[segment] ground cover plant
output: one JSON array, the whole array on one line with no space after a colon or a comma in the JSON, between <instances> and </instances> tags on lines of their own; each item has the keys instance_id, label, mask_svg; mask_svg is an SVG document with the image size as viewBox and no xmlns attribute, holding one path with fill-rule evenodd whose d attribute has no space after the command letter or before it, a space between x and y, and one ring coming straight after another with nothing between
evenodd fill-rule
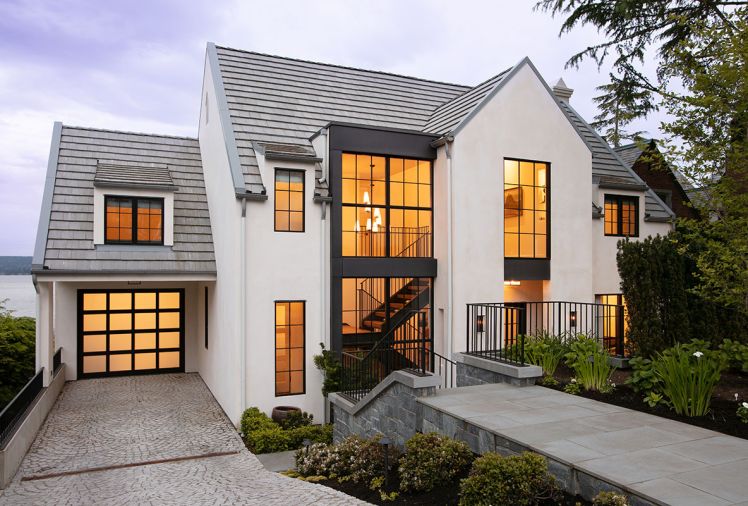
<instances>
[{"instance_id":1,"label":"ground cover plant","mask_svg":"<svg viewBox=\"0 0 748 506\"><path fill-rule=\"evenodd\" d=\"M308 440L313 443L330 443L332 439L332 424L312 425L313 415L306 413L301 413L292 414L284 421L283 425L276 423L256 407L250 407L241 415L240 428L243 440L250 451L257 454L270 453L299 449L303 444L304 440Z\"/></svg>"},{"instance_id":2,"label":"ground cover plant","mask_svg":"<svg viewBox=\"0 0 748 506\"><path fill-rule=\"evenodd\" d=\"M608 392L612 389L610 379L616 368L610 364L608 354L596 339L580 335L569 344L569 352L565 355L567 365L576 373L576 381L586 390L593 390L603 392Z\"/></svg>"},{"instance_id":3,"label":"ground cover plant","mask_svg":"<svg viewBox=\"0 0 748 506\"><path fill-rule=\"evenodd\" d=\"M539 366L543 369L544 381L551 381L559 364L563 359L565 355L568 351L568 347L563 336L555 336L545 332L541 332L533 335L527 336L524 343L525 358L528 363Z\"/></svg>"}]
</instances>

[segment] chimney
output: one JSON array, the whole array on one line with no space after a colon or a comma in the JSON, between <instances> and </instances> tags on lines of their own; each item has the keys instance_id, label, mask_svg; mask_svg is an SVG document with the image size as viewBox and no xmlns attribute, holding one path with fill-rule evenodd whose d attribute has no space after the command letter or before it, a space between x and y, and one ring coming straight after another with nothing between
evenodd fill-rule
<instances>
[{"instance_id":1,"label":"chimney","mask_svg":"<svg viewBox=\"0 0 748 506\"><path fill-rule=\"evenodd\" d=\"M573 93L573 89L568 88L568 87L561 77L553 87L552 90L555 96L560 100L567 103L569 102L569 100Z\"/></svg>"}]
</instances>

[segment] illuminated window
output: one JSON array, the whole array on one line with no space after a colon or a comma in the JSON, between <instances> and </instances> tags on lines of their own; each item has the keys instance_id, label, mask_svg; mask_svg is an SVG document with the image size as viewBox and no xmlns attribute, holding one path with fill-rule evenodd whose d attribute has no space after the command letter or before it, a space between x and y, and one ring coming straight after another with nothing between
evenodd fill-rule
<instances>
[{"instance_id":1,"label":"illuminated window","mask_svg":"<svg viewBox=\"0 0 748 506\"><path fill-rule=\"evenodd\" d=\"M625 351L626 338L628 331L628 315L625 298L620 294L605 294L596 296L598 303L604 305L601 309L602 329L603 346L611 353L616 354L623 355Z\"/></svg>"},{"instance_id":2,"label":"illuminated window","mask_svg":"<svg viewBox=\"0 0 748 506\"><path fill-rule=\"evenodd\" d=\"M614 195L605 195L604 224L605 235L611 236L638 237L638 197Z\"/></svg>"},{"instance_id":3,"label":"illuminated window","mask_svg":"<svg viewBox=\"0 0 748 506\"><path fill-rule=\"evenodd\" d=\"M296 170L276 169L275 176L275 192L274 196L275 204L275 231L294 232L304 232L304 172Z\"/></svg>"},{"instance_id":4,"label":"illuminated window","mask_svg":"<svg viewBox=\"0 0 748 506\"><path fill-rule=\"evenodd\" d=\"M163 199L105 196L105 242L119 244L163 244Z\"/></svg>"},{"instance_id":5,"label":"illuminated window","mask_svg":"<svg viewBox=\"0 0 748 506\"><path fill-rule=\"evenodd\" d=\"M342 256L399 257L430 257L432 220L431 205L431 161L344 153L342 159Z\"/></svg>"},{"instance_id":6,"label":"illuminated window","mask_svg":"<svg viewBox=\"0 0 748 506\"><path fill-rule=\"evenodd\" d=\"M504 257L509 258L535 258L542 259L549 258L548 228L549 208L549 163L507 159L504 162Z\"/></svg>"},{"instance_id":7,"label":"illuminated window","mask_svg":"<svg viewBox=\"0 0 748 506\"><path fill-rule=\"evenodd\" d=\"M303 394L305 390L305 301L277 301L275 305L275 388L276 396Z\"/></svg>"}]
</instances>

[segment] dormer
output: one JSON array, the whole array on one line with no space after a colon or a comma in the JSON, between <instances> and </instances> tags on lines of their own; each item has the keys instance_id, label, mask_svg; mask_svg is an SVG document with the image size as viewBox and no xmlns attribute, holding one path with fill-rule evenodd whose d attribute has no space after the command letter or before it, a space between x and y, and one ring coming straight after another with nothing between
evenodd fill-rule
<instances>
[{"instance_id":1,"label":"dormer","mask_svg":"<svg viewBox=\"0 0 748 506\"><path fill-rule=\"evenodd\" d=\"M174 194L178 189L172 179L168 166L164 164L98 160L94 180L94 244L96 248L112 245L133 245L146 247L159 246L174 246Z\"/></svg>"}]
</instances>

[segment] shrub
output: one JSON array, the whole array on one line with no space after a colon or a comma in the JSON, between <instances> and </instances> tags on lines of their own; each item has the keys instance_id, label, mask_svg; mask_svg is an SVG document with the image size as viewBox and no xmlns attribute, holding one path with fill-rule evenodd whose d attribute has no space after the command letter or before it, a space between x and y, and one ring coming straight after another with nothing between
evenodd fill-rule
<instances>
[{"instance_id":1,"label":"shrub","mask_svg":"<svg viewBox=\"0 0 748 506\"><path fill-rule=\"evenodd\" d=\"M557 490L554 478L548 473L546 460L540 455L528 452L515 456L503 457L496 453L488 452L474 461L469 477L462 481L460 489L460 505L500 505L509 504L519 506L537 504L541 501L555 495Z\"/></svg>"},{"instance_id":2,"label":"shrub","mask_svg":"<svg viewBox=\"0 0 748 506\"><path fill-rule=\"evenodd\" d=\"M0 410L12 399L35 374L35 319L28 317L13 317L11 311L6 310L3 305L4 301L0 301L0 379Z\"/></svg>"},{"instance_id":3,"label":"shrub","mask_svg":"<svg viewBox=\"0 0 748 506\"><path fill-rule=\"evenodd\" d=\"M608 491L604 491L597 494L593 499L593 506L628 506L628 499L624 495L613 492Z\"/></svg>"},{"instance_id":4,"label":"shrub","mask_svg":"<svg viewBox=\"0 0 748 506\"><path fill-rule=\"evenodd\" d=\"M609 381L611 376L615 369L609 362L609 355L600 345L595 339L580 335L577 339L572 342L569 347L570 351L566 355L566 361L568 366L575 371L577 381L587 390L610 391Z\"/></svg>"},{"instance_id":5,"label":"shrub","mask_svg":"<svg viewBox=\"0 0 748 506\"><path fill-rule=\"evenodd\" d=\"M250 407L243 412L240 423L240 429L243 435L246 436L250 433L262 429L269 429L276 428L279 426L256 407Z\"/></svg>"},{"instance_id":6,"label":"shrub","mask_svg":"<svg viewBox=\"0 0 748 506\"><path fill-rule=\"evenodd\" d=\"M534 365L542 367L544 375L549 376L553 376L567 349L561 336L554 336L544 332L526 338L524 348L526 361Z\"/></svg>"},{"instance_id":7,"label":"shrub","mask_svg":"<svg viewBox=\"0 0 748 506\"><path fill-rule=\"evenodd\" d=\"M331 472L331 466L335 449L332 445L322 443L311 444L308 448L299 449L295 454L295 459L296 469L301 476L330 476Z\"/></svg>"},{"instance_id":8,"label":"shrub","mask_svg":"<svg viewBox=\"0 0 748 506\"><path fill-rule=\"evenodd\" d=\"M324 443L328 444L332 443L333 425L331 424L326 424L324 425L311 425L298 427L285 431L289 434L290 446L291 449L296 449L301 447L305 439L307 439L312 443Z\"/></svg>"},{"instance_id":9,"label":"shrub","mask_svg":"<svg viewBox=\"0 0 748 506\"><path fill-rule=\"evenodd\" d=\"M275 427L257 429L244 435L244 440L248 448L255 454L272 453L286 451L292 448L291 443L291 436L289 431L285 431L276 425Z\"/></svg>"},{"instance_id":10,"label":"shrub","mask_svg":"<svg viewBox=\"0 0 748 506\"><path fill-rule=\"evenodd\" d=\"M748 425L748 402L743 402L738 405L738 407L736 413L737 416L742 423L747 423Z\"/></svg>"},{"instance_id":11,"label":"shrub","mask_svg":"<svg viewBox=\"0 0 748 506\"><path fill-rule=\"evenodd\" d=\"M472 461L473 456L467 444L435 433L417 434L407 441L405 445L406 451L399 464L400 487L401 491L430 491L440 482L450 481L463 472Z\"/></svg>"},{"instance_id":12,"label":"shrub","mask_svg":"<svg viewBox=\"0 0 748 506\"><path fill-rule=\"evenodd\" d=\"M575 395L579 395L581 391L581 388L579 384L575 378L571 378L571 382L564 386L563 391L568 394Z\"/></svg>"},{"instance_id":13,"label":"shrub","mask_svg":"<svg viewBox=\"0 0 748 506\"><path fill-rule=\"evenodd\" d=\"M372 479L385 474L384 463L384 448L380 443L381 435L370 439L362 438L358 436L349 436L336 446L337 459L332 463L331 467L333 474L339 477L347 477L357 483L370 483ZM398 457L396 448L390 446L389 451L390 462L396 462Z\"/></svg>"},{"instance_id":14,"label":"shrub","mask_svg":"<svg viewBox=\"0 0 748 506\"><path fill-rule=\"evenodd\" d=\"M631 376L624 382L631 387L635 392L644 394L646 395L653 392L659 392L660 386L660 382L659 377L655 374L652 360L644 357L634 357L629 361L632 371Z\"/></svg>"},{"instance_id":15,"label":"shrub","mask_svg":"<svg viewBox=\"0 0 748 506\"><path fill-rule=\"evenodd\" d=\"M312 358L317 369L321 371L323 375L322 395L326 397L330 392L337 392L341 390L342 378L342 366L340 361L333 351L325 349L324 343L320 343L321 349L321 353Z\"/></svg>"},{"instance_id":16,"label":"shrub","mask_svg":"<svg viewBox=\"0 0 748 506\"><path fill-rule=\"evenodd\" d=\"M313 415L306 412L296 411L290 411L285 419L280 422L280 426L284 429L293 429L298 427L307 426L311 425L313 421Z\"/></svg>"},{"instance_id":17,"label":"shrub","mask_svg":"<svg viewBox=\"0 0 748 506\"><path fill-rule=\"evenodd\" d=\"M722 354L708 349L691 351L694 347L677 345L658 355L654 363L654 370L662 385L662 392L668 400L677 414L689 416L703 416L708 413L712 394L724 368L724 358Z\"/></svg>"},{"instance_id":18,"label":"shrub","mask_svg":"<svg viewBox=\"0 0 748 506\"><path fill-rule=\"evenodd\" d=\"M744 344L728 339L724 339L719 348L723 354L731 369L743 372L748 374L748 345Z\"/></svg>"}]
</instances>

